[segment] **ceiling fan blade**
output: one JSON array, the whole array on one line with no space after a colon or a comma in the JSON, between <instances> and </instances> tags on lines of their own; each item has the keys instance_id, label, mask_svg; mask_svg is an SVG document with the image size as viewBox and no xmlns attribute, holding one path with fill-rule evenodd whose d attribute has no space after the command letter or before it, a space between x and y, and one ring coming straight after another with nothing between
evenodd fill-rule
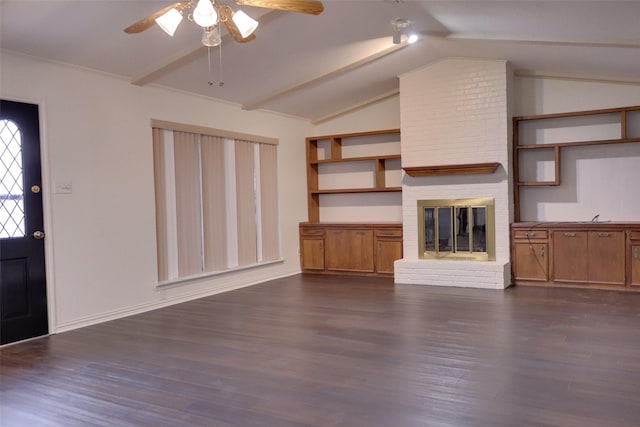
<instances>
[{"instance_id":1,"label":"ceiling fan blade","mask_svg":"<svg viewBox=\"0 0 640 427\"><path fill-rule=\"evenodd\" d=\"M175 8L181 11L192 2L186 1L184 2L177 2L157 11L150 15L136 22L128 27L124 29L124 32L130 34L139 33L144 31L156 24L155 20L173 8Z\"/></svg>"},{"instance_id":2,"label":"ceiling fan blade","mask_svg":"<svg viewBox=\"0 0 640 427\"><path fill-rule=\"evenodd\" d=\"M314 0L234 0L238 5L242 5L260 7L308 14L317 15L324 11L324 6L320 1Z\"/></svg>"},{"instance_id":3,"label":"ceiling fan blade","mask_svg":"<svg viewBox=\"0 0 640 427\"><path fill-rule=\"evenodd\" d=\"M220 17L220 21L224 24L228 32L237 42L244 43L254 40L256 38L255 34L251 34L245 38L243 38L238 28L232 19L233 13L234 13L230 6L226 5L217 5L217 10Z\"/></svg>"}]
</instances>

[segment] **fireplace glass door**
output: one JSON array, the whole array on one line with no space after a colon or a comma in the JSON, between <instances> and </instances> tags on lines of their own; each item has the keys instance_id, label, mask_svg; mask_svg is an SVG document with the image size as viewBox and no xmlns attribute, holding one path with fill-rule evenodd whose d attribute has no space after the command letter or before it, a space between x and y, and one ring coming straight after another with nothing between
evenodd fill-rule
<instances>
[{"instance_id":1,"label":"fireplace glass door","mask_svg":"<svg viewBox=\"0 0 640 427\"><path fill-rule=\"evenodd\" d=\"M460 200L423 200L418 202L419 208L419 214L420 252L421 258L437 258L450 257L483 260L495 259L494 251L493 208L493 199L464 199Z\"/></svg>"}]
</instances>

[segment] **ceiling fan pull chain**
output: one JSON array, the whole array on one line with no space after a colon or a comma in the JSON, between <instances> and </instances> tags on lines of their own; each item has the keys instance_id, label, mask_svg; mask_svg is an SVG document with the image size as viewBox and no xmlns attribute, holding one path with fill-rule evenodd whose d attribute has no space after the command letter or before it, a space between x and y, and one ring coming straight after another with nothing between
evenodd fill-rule
<instances>
[{"instance_id":1,"label":"ceiling fan pull chain","mask_svg":"<svg viewBox=\"0 0 640 427\"><path fill-rule=\"evenodd\" d=\"M219 87L223 87L224 86L224 82L222 79L222 43L218 46L219 54L219 84L218 82Z\"/></svg>"},{"instance_id":2,"label":"ceiling fan pull chain","mask_svg":"<svg viewBox=\"0 0 640 427\"><path fill-rule=\"evenodd\" d=\"M208 73L209 77L208 81L208 85L211 86L213 85L212 73L211 58L211 47L207 47L208 59Z\"/></svg>"}]
</instances>

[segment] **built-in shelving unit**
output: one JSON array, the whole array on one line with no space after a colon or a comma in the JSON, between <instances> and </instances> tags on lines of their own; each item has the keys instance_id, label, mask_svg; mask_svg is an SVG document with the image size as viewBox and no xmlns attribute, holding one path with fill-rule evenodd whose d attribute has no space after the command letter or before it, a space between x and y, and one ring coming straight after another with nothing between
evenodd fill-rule
<instances>
[{"instance_id":1,"label":"built-in shelving unit","mask_svg":"<svg viewBox=\"0 0 640 427\"><path fill-rule=\"evenodd\" d=\"M538 115L513 117L513 162L515 182L514 188L515 222L520 222L520 188L538 186L561 186L561 154L563 149L574 147L635 143L640 142L640 134L632 134L629 125L629 114L640 114L640 106L629 106L616 108ZM619 138L597 138L589 140L562 140L550 142L533 142L523 135L522 129L525 124L534 122L540 124L540 129L536 129L536 135L553 128L564 118L564 126L570 127L574 125L581 126L591 126L601 124L604 120L607 124L619 128ZM546 180L529 180L521 178L521 157L528 152L549 152L550 158L554 165L554 178ZM571 123L572 119L576 123Z\"/></svg>"},{"instance_id":2,"label":"built-in shelving unit","mask_svg":"<svg viewBox=\"0 0 640 427\"><path fill-rule=\"evenodd\" d=\"M357 155L353 156L346 154L349 144L353 141L358 141L358 145L364 146L371 151L375 151L376 144L393 140L399 141L400 135L400 129L383 130L335 135L318 136L306 138L307 172L308 206L308 214L309 222L320 222L320 195L332 194L380 193L389 192L402 192L402 186L387 186L386 172L389 168L389 162L394 160L399 163L400 153L382 153L378 155ZM366 168L370 171L372 185L351 187L347 186L336 188L321 188L321 178L323 174L322 167L326 165L336 165L341 164L348 169L349 165L353 165L367 163Z\"/></svg>"},{"instance_id":3,"label":"built-in shelving unit","mask_svg":"<svg viewBox=\"0 0 640 427\"><path fill-rule=\"evenodd\" d=\"M640 143L640 106L625 107L541 115L513 117L513 148L515 221L511 226L511 254L512 276L514 283L524 285L581 287L639 291L640 287L640 222L634 218L631 222L541 221L521 222L521 187L562 186L561 157L563 151L571 148L591 146L611 147L606 150L602 149L597 156L604 156L618 144ZM545 176L532 175L542 169Z\"/></svg>"},{"instance_id":4,"label":"built-in shelving unit","mask_svg":"<svg viewBox=\"0 0 640 427\"><path fill-rule=\"evenodd\" d=\"M360 194L401 192L400 129L385 130L313 137L306 138L308 214L308 222L300 223L300 252L301 270L306 273L325 274L353 274L358 275L393 276L395 260L402 258L402 224L398 222L320 222L320 209L322 201L340 194L348 195L347 206L358 206ZM372 195L374 199L379 200L378 196ZM380 198L389 199L381 194Z\"/></svg>"}]
</instances>

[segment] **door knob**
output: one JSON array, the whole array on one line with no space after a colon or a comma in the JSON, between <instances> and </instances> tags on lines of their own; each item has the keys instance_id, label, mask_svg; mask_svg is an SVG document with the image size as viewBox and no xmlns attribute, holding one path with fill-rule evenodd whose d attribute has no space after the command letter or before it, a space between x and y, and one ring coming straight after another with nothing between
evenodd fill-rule
<instances>
[{"instance_id":1,"label":"door knob","mask_svg":"<svg viewBox=\"0 0 640 427\"><path fill-rule=\"evenodd\" d=\"M38 230L33 233L33 236L34 238L39 240L44 238L45 237L45 233L42 231Z\"/></svg>"}]
</instances>

